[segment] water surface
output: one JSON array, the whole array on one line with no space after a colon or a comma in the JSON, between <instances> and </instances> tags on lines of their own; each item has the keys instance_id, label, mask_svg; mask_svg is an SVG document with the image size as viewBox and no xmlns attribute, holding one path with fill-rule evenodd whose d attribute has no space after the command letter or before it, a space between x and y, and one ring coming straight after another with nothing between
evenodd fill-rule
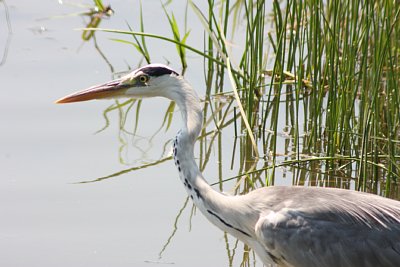
<instances>
[{"instance_id":1,"label":"water surface","mask_svg":"<svg viewBox=\"0 0 400 267\"><path fill-rule=\"evenodd\" d=\"M85 21L80 16L53 17L58 15L84 12L86 8L48 0L42 1L39 5L27 0L6 1L13 31L6 62L0 68L0 119L1 123L0 140L0 266L158 266L172 263L176 266L226 266L228 262L222 233L199 215L193 216L191 232L189 228L190 207L183 215L177 234L158 265L158 254L173 228L173 222L186 197L173 164L169 162L100 183L84 184L73 184L80 181L106 175L125 168L119 161L118 151L119 147L117 119L112 120L110 128L98 135L93 133L104 126L102 111L113 102L107 101L91 102L60 106L52 103L58 98L79 89L111 79L111 73L108 66L93 47L93 43L83 43L80 32L73 29L85 27ZM141 59L132 47L109 41L110 35L98 34L97 41L117 71L136 66ZM117 28L126 28L126 22L138 28L139 1L111 1L116 16L102 22L102 27ZM167 22L159 1L143 1L147 31L163 34ZM165 46L160 42L155 42L148 46L153 52L153 62L164 62L168 58L174 68L179 68L178 58L165 56L175 54L175 46ZM159 110L154 110L155 106L165 108L169 102L158 99L145 101L142 108L141 121L162 121ZM179 127L179 121L175 120L167 136L159 136L148 155L149 159L157 158L162 153L156 142L163 142L172 137ZM201 80L201 59L193 57L193 67L188 70L187 75L194 85ZM0 4L0 50L6 44L4 6ZM138 135L150 136L160 126L141 123ZM140 152L132 149L133 161L141 158ZM191 42L196 43L196 34L192 34ZM178 17L182 9L176 9L174 14ZM90 5L91 1L83 2ZM144 142L143 147L149 146Z\"/></svg>"}]
</instances>

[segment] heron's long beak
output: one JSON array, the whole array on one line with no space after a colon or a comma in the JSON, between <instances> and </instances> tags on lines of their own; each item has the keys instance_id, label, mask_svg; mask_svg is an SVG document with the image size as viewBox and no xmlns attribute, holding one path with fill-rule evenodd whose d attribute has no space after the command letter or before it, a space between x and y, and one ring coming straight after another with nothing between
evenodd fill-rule
<instances>
[{"instance_id":1,"label":"heron's long beak","mask_svg":"<svg viewBox=\"0 0 400 267\"><path fill-rule=\"evenodd\" d=\"M56 101L57 104L85 101L96 99L112 98L116 98L124 95L127 89L132 86L126 83L123 83L123 79L118 79L99 85L93 86L89 88L66 96Z\"/></svg>"}]
</instances>

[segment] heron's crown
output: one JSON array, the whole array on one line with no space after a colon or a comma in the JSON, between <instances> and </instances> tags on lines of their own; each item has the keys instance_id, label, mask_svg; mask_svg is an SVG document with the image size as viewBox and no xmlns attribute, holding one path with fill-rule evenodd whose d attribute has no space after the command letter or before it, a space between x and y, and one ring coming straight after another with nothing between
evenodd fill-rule
<instances>
[{"instance_id":1,"label":"heron's crown","mask_svg":"<svg viewBox=\"0 0 400 267\"><path fill-rule=\"evenodd\" d=\"M173 74L174 74L178 76L180 75L175 71L169 67L165 65L161 64L151 64L144 66L136 70L135 74L139 72L141 72L152 77L157 77L168 74L168 75Z\"/></svg>"}]
</instances>

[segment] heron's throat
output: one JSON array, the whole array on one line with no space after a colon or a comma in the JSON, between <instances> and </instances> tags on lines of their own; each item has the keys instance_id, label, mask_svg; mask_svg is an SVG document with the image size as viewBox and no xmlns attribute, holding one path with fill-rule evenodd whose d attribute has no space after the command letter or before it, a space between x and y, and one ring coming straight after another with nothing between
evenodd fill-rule
<instances>
[{"instance_id":1,"label":"heron's throat","mask_svg":"<svg viewBox=\"0 0 400 267\"><path fill-rule=\"evenodd\" d=\"M181 90L178 96L174 99L178 106L181 112L183 123L182 134L186 135L190 139L187 141L194 143L198 136L201 130L202 126L202 120L203 118L201 105L200 100L195 91L191 88L189 84L183 80L181 82Z\"/></svg>"}]
</instances>

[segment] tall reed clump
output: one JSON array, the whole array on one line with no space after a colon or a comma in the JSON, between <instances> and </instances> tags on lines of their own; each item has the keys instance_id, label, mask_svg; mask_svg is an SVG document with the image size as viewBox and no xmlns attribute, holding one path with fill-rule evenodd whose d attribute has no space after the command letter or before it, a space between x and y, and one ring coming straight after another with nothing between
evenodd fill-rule
<instances>
[{"instance_id":1,"label":"tall reed clump","mask_svg":"<svg viewBox=\"0 0 400 267\"><path fill-rule=\"evenodd\" d=\"M391 0L374 3L367 1L330 1L325 4L321 1L287 1L283 3L274 0L271 14L266 12L266 1L223 1L217 5L210 0L208 16L197 10L208 34L208 51L216 51L207 62L208 76L215 75L221 81L227 71L232 81L229 87L234 89L233 95L239 92L240 98L237 102L241 117L241 130L246 132L243 161L252 165L241 168L239 175L265 171L265 184L274 183L275 167L286 165L293 169L293 183L352 188L394 197L398 194L397 179L399 175L399 125L400 39L400 6ZM231 57L227 43L227 34L239 25L246 29L245 38L238 64L231 64ZM245 192L253 185L254 179L244 179ZM283 147L277 136L283 132L288 135ZM262 167L255 167L260 158L259 153L265 160ZM222 67L216 61L225 63ZM284 159L279 160L279 155L283 155Z\"/></svg>"},{"instance_id":2,"label":"tall reed clump","mask_svg":"<svg viewBox=\"0 0 400 267\"><path fill-rule=\"evenodd\" d=\"M325 5L320 1L287 1L283 7L274 2L274 27L277 37L269 40L276 43L276 57L271 80L279 85L278 92L286 87L286 93L293 96L285 98L295 107L294 112L287 112L292 117L294 142L293 148L297 157L292 162L303 163L311 155L308 164L301 164L302 168L315 168L315 160L319 161L319 171L309 182L339 187L349 187L354 181L355 189L394 196L397 192L397 181L399 170L399 126L400 119L399 104L400 90L398 86L400 81L400 38L400 6L392 1L384 1L373 3L369 1L330 1ZM291 86L281 87L284 75L287 81L294 80ZM296 173L302 178L302 170ZM300 139L299 133L303 133L304 137Z\"/></svg>"}]
</instances>

